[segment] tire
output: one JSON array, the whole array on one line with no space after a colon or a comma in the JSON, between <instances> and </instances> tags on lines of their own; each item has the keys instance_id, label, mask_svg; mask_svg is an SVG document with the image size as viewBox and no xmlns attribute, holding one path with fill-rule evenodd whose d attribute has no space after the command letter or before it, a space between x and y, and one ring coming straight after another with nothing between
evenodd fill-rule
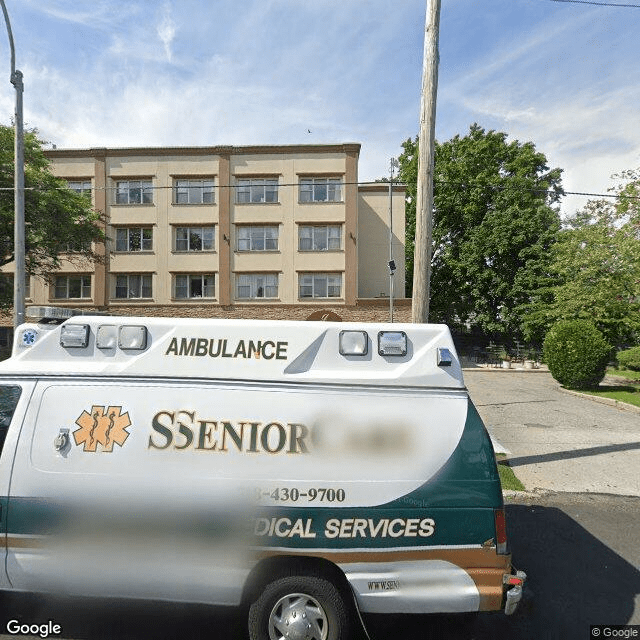
<instances>
[{"instance_id":1,"label":"tire","mask_svg":"<svg viewBox=\"0 0 640 640\"><path fill-rule=\"evenodd\" d=\"M343 597L334 584L323 578L314 576L288 576L269 583L255 602L250 606L248 618L249 636L251 640L347 640L349 636L349 626L348 611Z\"/></svg>"}]
</instances>

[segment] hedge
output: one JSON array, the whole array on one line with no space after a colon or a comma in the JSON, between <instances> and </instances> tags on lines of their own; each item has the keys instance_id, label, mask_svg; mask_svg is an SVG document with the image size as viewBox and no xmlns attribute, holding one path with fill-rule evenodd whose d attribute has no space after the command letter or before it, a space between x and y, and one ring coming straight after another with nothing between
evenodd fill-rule
<instances>
[{"instance_id":1,"label":"hedge","mask_svg":"<svg viewBox=\"0 0 640 640\"><path fill-rule=\"evenodd\" d=\"M611 354L612 348L605 340L602 334L591 322L584 320L566 320L559 322L552 327L545 338L543 349L544 359L552 375L559 383L568 388L577 389L587 389L597 387L605 374L607 364Z\"/></svg>"}]
</instances>

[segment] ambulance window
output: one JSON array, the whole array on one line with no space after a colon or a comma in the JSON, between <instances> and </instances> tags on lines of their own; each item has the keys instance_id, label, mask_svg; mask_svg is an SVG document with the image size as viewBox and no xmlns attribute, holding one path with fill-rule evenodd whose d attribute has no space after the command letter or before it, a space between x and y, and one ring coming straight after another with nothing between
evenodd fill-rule
<instances>
[{"instance_id":1,"label":"ambulance window","mask_svg":"<svg viewBox=\"0 0 640 640\"><path fill-rule=\"evenodd\" d=\"M9 427L16 407L21 394L21 388L18 386L0 385L0 452L1 454L7 432Z\"/></svg>"}]
</instances>

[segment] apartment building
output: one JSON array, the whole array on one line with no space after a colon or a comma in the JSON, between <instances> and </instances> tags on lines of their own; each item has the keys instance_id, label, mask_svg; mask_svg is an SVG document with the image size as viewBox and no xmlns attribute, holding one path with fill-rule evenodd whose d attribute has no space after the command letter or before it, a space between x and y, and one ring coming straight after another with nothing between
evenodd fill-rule
<instances>
[{"instance_id":1,"label":"apartment building","mask_svg":"<svg viewBox=\"0 0 640 640\"><path fill-rule=\"evenodd\" d=\"M104 255L104 263L94 265L66 259L49 283L33 276L28 284L28 303L68 305L131 315L161 315L303 319L311 317L333 317L346 320L387 320L389 303L389 193L387 184L358 185L359 143L322 145L91 149L56 149L46 151L54 174L67 180L71 188L90 194L95 208L105 214L107 245L94 248ZM394 276L395 297L404 299L404 189L396 186L393 195L393 252L397 269ZM406 301L398 300L396 306L399 320L409 313Z\"/></svg>"}]
</instances>

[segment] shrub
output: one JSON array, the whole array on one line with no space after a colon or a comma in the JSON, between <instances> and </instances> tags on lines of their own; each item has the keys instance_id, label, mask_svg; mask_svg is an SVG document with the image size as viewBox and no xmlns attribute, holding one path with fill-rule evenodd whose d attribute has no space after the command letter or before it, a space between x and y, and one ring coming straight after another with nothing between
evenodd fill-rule
<instances>
[{"instance_id":1,"label":"shrub","mask_svg":"<svg viewBox=\"0 0 640 640\"><path fill-rule=\"evenodd\" d=\"M584 320L566 320L559 322L552 327L545 338L543 349L544 359L553 377L561 384L566 387L576 389L586 389L596 387L603 378L612 348L605 340L600 332L591 322Z\"/></svg>"},{"instance_id":2,"label":"shrub","mask_svg":"<svg viewBox=\"0 0 640 640\"><path fill-rule=\"evenodd\" d=\"M623 367L635 371L640 371L640 346L636 346L619 352L617 355L618 364Z\"/></svg>"}]
</instances>

